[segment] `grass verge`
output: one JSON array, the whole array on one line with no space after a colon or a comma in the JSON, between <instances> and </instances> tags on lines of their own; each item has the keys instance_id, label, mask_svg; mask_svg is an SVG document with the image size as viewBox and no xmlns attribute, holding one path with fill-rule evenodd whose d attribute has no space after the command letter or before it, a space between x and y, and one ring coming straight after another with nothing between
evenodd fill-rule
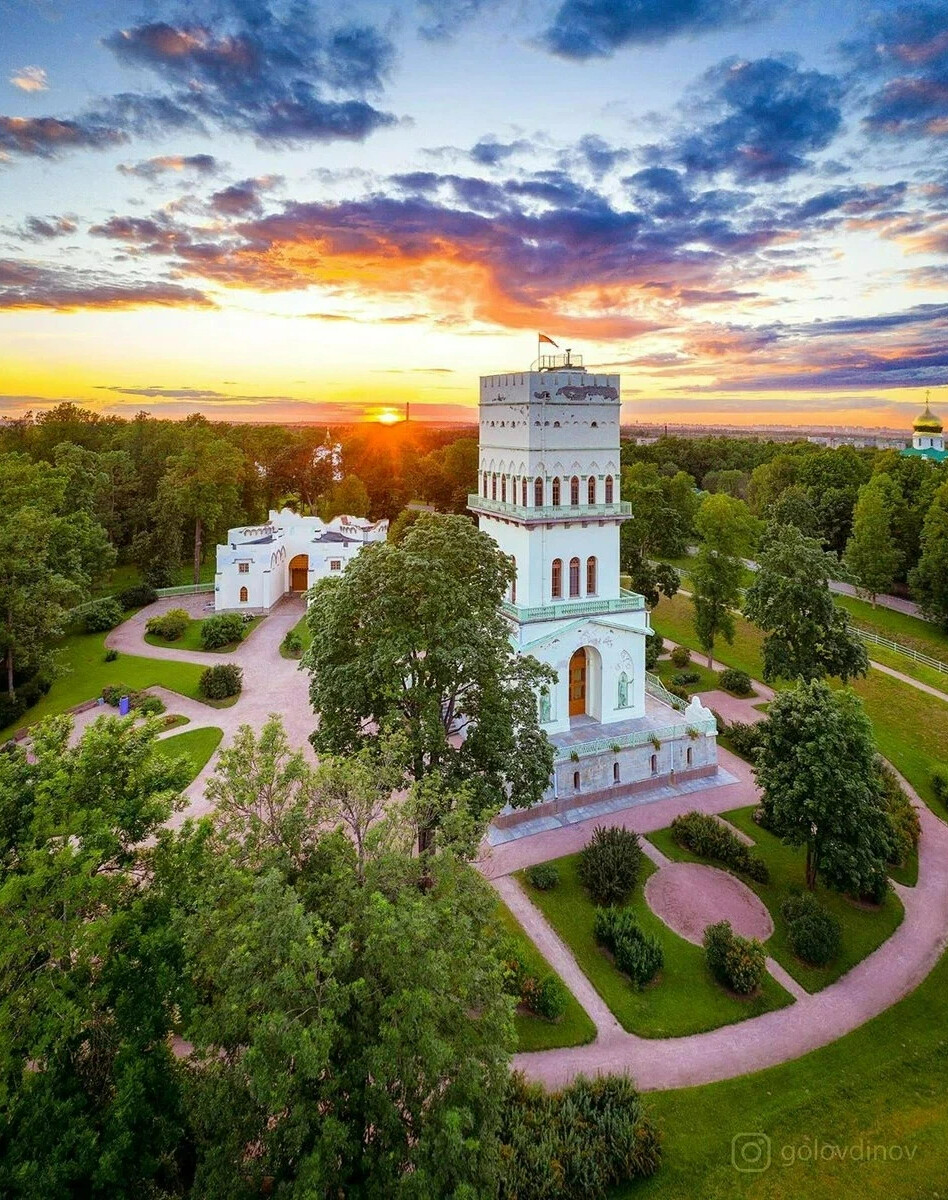
<instances>
[{"instance_id":1,"label":"grass verge","mask_svg":"<svg viewBox=\"0 0 948 1200\"><path fill-rule=\"evenodd\" d=\"M581 968L626 1031L653 1038L676 1037L717 1028L782 1007L792 1002L788 993L768 975L758 996L742 1000L721 988L707 970L703 948L691 944L670 930L649 908L642 893L645 880L656 868L647 858L630 904L642 929L660 940L666 961L659 979L640 991L633 987L594 940L594 907L578 877L578 853L556 860L561 880L555 888L542 892L532 887L521 872L519 876L528 894L571 950Z\"/></svg>"},{"instance_id":2,"label":"grass verge","mask_svg":"<svg viewBox=\"0 0 948 1200\"><path fill-rule=\"evenodd\" d=\"M310 631L307 624L307 616L304 614L290 632L295 634L300 638L302 649L300 654L293 654L287 653L281 643L279 650L281 657L298 661L301 656L310 646L312 639Z\"/></svg>"},{"instance_id":3,"label":"grass verge","mask_svg":"<svg viewBox=\"0 0 948 1200\"><path fill-rule=\"evenodd\" d=\"M180 638L173 641L169 641L159 636L146 633L143 640L151 645L163 648L226 654L234 651L245 641L250 634L265 618L261 615L255 617L244 626L244 637L238 642L233 642L213 650L207 650L201 643L201 628L204 622L199 619L191 620Z\"/></svg>"},{"instance_id":4,"label":"grass verge","mask_svg":"<svg viewBox=\"0 0 948 1200\"><path fill-rule=\"evenodd\" d=\"M216 750L224 733L218 727L203 727L161 739L155 743L153 752L168 757L183 755L189 760L191 770L188 785L196 778Z\"/></svg>"}]
</instances>

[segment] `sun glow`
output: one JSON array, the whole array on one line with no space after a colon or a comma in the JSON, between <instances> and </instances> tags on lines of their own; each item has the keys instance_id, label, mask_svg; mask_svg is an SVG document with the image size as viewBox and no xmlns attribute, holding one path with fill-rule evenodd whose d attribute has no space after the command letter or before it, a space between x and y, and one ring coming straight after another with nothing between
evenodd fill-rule
<instances>
[{"instance_id":1,"label":"sun glow","mask_svg":"<svg viewBox=\"0 0 948 1200\"><path fill-rule=\"evenodd\" d=\"M386 410L379 413L376 418L377 422L386 425L392 425L398 422L402 419L402 415L395 411L391 410Z\"/></svg>"}]
</instances>

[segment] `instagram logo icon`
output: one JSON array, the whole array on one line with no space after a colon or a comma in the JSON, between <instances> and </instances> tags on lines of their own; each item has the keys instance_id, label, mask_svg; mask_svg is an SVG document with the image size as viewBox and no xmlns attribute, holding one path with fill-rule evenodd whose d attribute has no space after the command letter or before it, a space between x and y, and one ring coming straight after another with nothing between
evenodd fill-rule
<instances>
[{"instance_id":1,"label":"instagram logo icon","mask_svg":"<svg viewBox=\"0 0 948 1200\"><path fill-rule=\"evenodd\" d=\"M771 1164L771 1138L763 1132L737 1133L732 1140L732 1165L738 1171L749 1173L760 1173L766 1171Z\"/></svg>"}]
</instances>

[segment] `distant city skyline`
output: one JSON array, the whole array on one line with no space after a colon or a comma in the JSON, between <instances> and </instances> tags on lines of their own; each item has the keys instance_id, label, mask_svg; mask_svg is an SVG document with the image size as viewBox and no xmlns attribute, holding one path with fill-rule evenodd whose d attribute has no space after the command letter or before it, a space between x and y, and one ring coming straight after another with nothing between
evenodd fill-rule
<instances>
[{"instance_id":1,"label":"distant city skyline","mask_svg":"<svg viewBox=\"0 0 948 1200\"><path fill-rule=\"evenodd\" d=\"M930 387L932 407L948 416L948 3L845 0L829 8L810 0L519 0L367 0L341 7L290 0L152 0L0 0L0 415L13 416L67 399L107 413L340 423L384 418L410 402L415 419L474 422L478 374L529 368L539 330L584 353L588 368L622 374L624 422L909 430Z\"/></svg>"}]
</instances>

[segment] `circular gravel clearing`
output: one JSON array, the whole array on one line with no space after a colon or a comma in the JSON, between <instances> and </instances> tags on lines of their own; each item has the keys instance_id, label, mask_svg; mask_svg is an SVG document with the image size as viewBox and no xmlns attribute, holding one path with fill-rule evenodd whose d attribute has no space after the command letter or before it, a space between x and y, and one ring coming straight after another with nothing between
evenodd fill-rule
<instances>
[{"instance_id":1,"label":"circular gravel clearing","mask_svg":"<svg viewBox=\"0 0 948 1200\"><path fill-rule=\"evenodd\" d=\"M701 864L672 862L660 868L647 879L644 889L645 898L650 908L674 931L692 943L701 944L706 926L725 920L730 921L735 932L745 937L766 940L773 932L773 922L767 909L755 893L732 875L717 868Z\"/></svg>"}]
</instances>

